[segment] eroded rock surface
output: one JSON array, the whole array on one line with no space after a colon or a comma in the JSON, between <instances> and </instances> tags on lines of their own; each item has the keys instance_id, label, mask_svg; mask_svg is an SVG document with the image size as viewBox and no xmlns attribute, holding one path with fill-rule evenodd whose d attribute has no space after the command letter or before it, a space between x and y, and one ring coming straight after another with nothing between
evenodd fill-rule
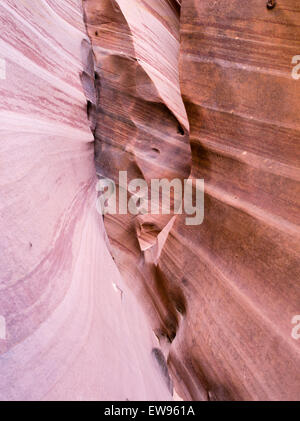
<instances>
[{"instance_id":1,"label":"eroded rock surface","mask_svg":"<svg viewBox=\"0 0 300 421\"><path fill-rule=\"evenodd\" d=\"M300 94L299 83L291 77L291 59L300 52L300 6L291 0L280 0L274 9L268 11L265 2L218 1L116 0L85 0L87 30L93 46L96 70L100 80L100 102L95 131L97 172L117 181L119 171L127 170L130 178L143 177L149 184L150 178L205 178L205 215L203 224L197 227L185 225L185 216L161 217L151 215L133 216L105 216L105 222L115 260L130 287L147 310L152 326L164 350L177 392L186 399L298 400L300 396L299 343L292 338L292 317L300 312L299 225L299 184Z\"/></svg>"},{"instance_id":2,"label":"eroded rock surface","mask_svg":"<svg viewBox=\"0 0 300 421\"><path fill-rule=\"evenodd\" d=\"M1 73L0 88L0 127L1 137L0 158L1 162L0 177L1 195L0 234L0 314L6 325L6 337L0 339L0 400L65 400L120 400L171 399L169 380L158 366L151 351L159 346L139 304L128 290L106 247L102 217L96 211L96 179L93 137L87 117L87 99L94 114L97 103L97 92L94 88L93 61L85 28L81 0L37 0L25 1L4 0L0 6L1 25L0 44ZM93 114L90 114L90 122L93 129Z\"/></svg>"},{"instance_id":3,"label":"eroded rock surface","mask_svg":"<svg viewBox=\"0 0 300 421\"><path fill-rule=\"evenodd\" d=\"M268 10L264 1L158 0L30 0L6 0L1 2L0 69L1 192L0 321L6 323L6 337L0 340L0 399L94 399L139 400L171 399L174 385L178 396L196 400L300 400L299 342L292 337L292 317L300 312L299 180L300 98L299 82L291 77L292 57L300 54L300 6L293 0L278 0L275 8ZM96 211L96 174L118 180L119 171L128 171L128 178L182 180L191 177L205 179L205 216L201 226L186 226L185 215L105 215L108 243L102 219Z\"/></svg>"}]
</instances>

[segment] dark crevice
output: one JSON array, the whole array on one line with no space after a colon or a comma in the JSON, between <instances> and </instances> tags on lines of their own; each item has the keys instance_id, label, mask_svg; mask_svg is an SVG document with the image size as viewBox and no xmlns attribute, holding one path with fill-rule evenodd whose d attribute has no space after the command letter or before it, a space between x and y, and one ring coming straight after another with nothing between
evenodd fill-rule
<instances>
[{"instance_id":1,"label":"dark crevice","mask_svg":"<svg viewBox=\"0 0 300 421\"><path fill-rule=\"evenodd\" d=\"M184 135L185 133L183 128L179 123L177 129L177 133L180 133L178 134Z\"/></svg>"},{"instance_id":2,"label":"dark crevice","mask_svg":"<svg viewBox=\"0 0 300 421\"><path fill-rule=\"evenodd\" d=\"M152 350L152 354L158 365L160 369L164 379L166 382L169 390L172 395L173 393L173 384L169 374L167 362L162 352L159 348L153 348Z\"/></svg>"},{"instance_id":3,"label":"dark crevice","mask_svg":"<svg viewBox=\"0 0 300 421\"><path fill-rule=\"evenodd\" d=\"M90 116L92 105L91 101L87 100L87 114L89 120L90 118Z\"/></svg>"}]
</instances>

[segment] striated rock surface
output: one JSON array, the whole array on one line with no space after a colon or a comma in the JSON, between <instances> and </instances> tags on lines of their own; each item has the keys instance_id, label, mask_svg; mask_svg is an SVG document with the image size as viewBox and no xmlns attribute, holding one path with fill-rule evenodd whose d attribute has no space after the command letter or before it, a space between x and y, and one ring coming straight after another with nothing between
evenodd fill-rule
<instances>
[{"instance_id":1,"label":"striated rock surface","mask_svg":"<svg viewBox=\"0 0 300 421\"><path fill-rule=\"evenodd\" d=\"M275 9L269 10L264 2L173 0L102 0L85 0L85 15L88 31L93 47L98 83L99 105L95 114L95 152L97 173L118 181L118 171L128 171L129 178L142 178L149 183L151 178L205 178L205 214L203 224L197 227L185 225L185 216L127 215L105 216L105 223L115 260L127 283L147 310L151 324L162 346L179 395L187 399L214 400L296 400L300 399L299 343L292 338L292 319L300 310L299 184L300 94L299 83L291 77L291 59L300 52L300 6L291 0L278 1Z\"/></svg>"},{"instance_id":2,"label":"striated rock surface","mask_svg":"<svg viewBox=\"0 0 300 421\"><path fill-rule=\"evenodd\" d=\"M4 0L0 6L1 31L0 40L0 192L0 322L5 321L6 336L0 338L0 400L48 399L169 400L173 395L190 400L300 400L299 342L292 337L292 318L300 312L299 180L300 82L291 77L293 57L300 54L300 6L293 0L278 0L275 8L268 10L264 1L158 0ZM205 178L205 216L201 226L186 226L185 215L105 215L104 222L96 210L96 175L118 180L119 171L127 171L129 180L140 177L150 185L151 179Z\"/></svg>"},{"instance_id":3,"label":"striated rock surface","mask_svg":"<svg viewBox=\"0 0 300 421\"><path fill-rule=\"evenodd\" d=\"M0 6L1 25L0 46L1 71L0 90L0 161L0 231L0 308L1 322L6 322L6 337L0 339L0 400L94 399L109 400L170 399L172 385L157 357L159 347L141 308L124 283L107 249L102 219L96 211L96 180L93 137L87 117L87 100L97 102L95 92L91 87L94 76L92 57L84 25L82 5L80 0L36 0L24 1L4 0Z\"/></svg>"},{"instance_id":4,"label":"striated rock surface","mask_svg":"<svg viewBox=\"0 0 300 421\"><path fill-rule=\"evenodd\" d=\"M181 37L180 72L181 89L190 124L190 139L193 161L192 176L205 179L205 213L204 222L197 231L188 228L178 221L162 256L162 270L180 281L188 280L184 290L189 304L187 317L177 350L175 345L174 354L178 360L181 352L187 350L195 376L214 399L300 400L299 344L291 335L291 320L295 314L299 314L300 298L299 234L300 178L300 158L298 145L300 138L300 86L291 76L291 59L300 49L300 5L288 0L278 1L274 9L268 10L263 2L219 2L183 0L182 4L180 33ZM174 242L184 255L184 269L180 273L171 269L170 258L174 252Z\"/></svg>"}]
</instances>

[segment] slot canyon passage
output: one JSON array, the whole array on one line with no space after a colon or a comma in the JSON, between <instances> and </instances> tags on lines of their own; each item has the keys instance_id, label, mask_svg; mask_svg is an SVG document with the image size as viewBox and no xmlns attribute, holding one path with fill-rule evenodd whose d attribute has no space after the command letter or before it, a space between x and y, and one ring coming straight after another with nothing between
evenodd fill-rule
<instances>
[{"instance_id":1,"label":"slot canyon passage","mask_svg":"<svg viewBox=\"0 0 300 421\"><path fill-rule=\"evenodd\" d=\"M264 0L45 0L3 0L0 5L1 26L0 41L0 133L0 212L1 242L0 315L5 322L6 336L0 340L0 400L300 400L300 341L292 337L293 317L300 314L300 213L300 80L291 77L293 56L300 55L300 3L295 0L278 0L274 8L268 9ZM98 176L108 177L117 183L119 171L128 171L128 179L141 178L149 184L152 179L196 178L205 180L204 220L200 226L185 225L185 215L99 215L96 209Z\"/></svg>"}]
</instances>

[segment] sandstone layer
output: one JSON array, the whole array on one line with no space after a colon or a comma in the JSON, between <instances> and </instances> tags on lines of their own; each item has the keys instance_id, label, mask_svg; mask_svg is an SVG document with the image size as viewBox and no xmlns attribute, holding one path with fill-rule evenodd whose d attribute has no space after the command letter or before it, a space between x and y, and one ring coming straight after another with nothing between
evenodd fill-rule
<instances>
[{"instance_id":1,"label":"sandstone layer","mask_svg":"<svg viewBox=\"0 0 300 421\"><path fill-rule=\"evenodd\" d=\"M0 339L0 400L7 400L95 400L108 400L171 399L171 384L162 361L160 366L158 344L140 306L126 286L107 249L102 217L96 211L96 179L93 137L87 117L87 94L92 101L93 91L86 92L91 74L91 53L84 23L82 4L80 0L35 0L25 1L4 0L0 6L1 25L0 46L1 69L0 92L0 158L1 162L0 177L1 194L0 199L0 250L0 314L6 323L6 337Z\"/></svg>"},{"instance_id":2,"label":"sandstone layer","mask_svg":"<svg viewBox=\"0 0 300 421\"><path fill-rule=\"evenodd\" d=\"M164 350L177 391L184 399L209 400L298 400L300 396L299 344L292 336L292 318L300 311L299 222L300 191L299 186L300 92L299 83L291 77L291 59L300 52L300 6L293 0L279 0L274 9L268 9L265 2L256 0L250 2L197 0L130 0L85 0L87 30L93 47L99 96L95 125L95 160L98 174L118 181L118 172L126 170L131 178L143 178L149 183L152 178L205 178L205 214L203 223L197 227L185 225L185 216L159 217L151 214L142 216L106 215L105 222L114 258L127 283L147 310L151 324Z\"/></svg>"},{"instance_id":3,"label":"sandstone layer","mask_svg":"<svg viewBox=\"0 0 300 421\"><path fill-rule=\"evenodd\" d=\"M300 167L299 145L300 135L300 81L291 77L293 56L300 55L300 5L294 0L277 0L276 7L267 9L265 1L212 0L3 0L0 6L1 25L0 46L0 162L0 230L0 315L5 324L5 338L0 338L0 400L169 400L173 394L187 400L300 400L300 342L292 338L292 318L300 312L300 247L299 243ZM205 213L202 225L186 226L185 215L104 215L104 219L96 212L97 176L118 181L119 171L127 171L128 178L180 180L196 178L205 180Z\"/></svg>"}]
</instances>

